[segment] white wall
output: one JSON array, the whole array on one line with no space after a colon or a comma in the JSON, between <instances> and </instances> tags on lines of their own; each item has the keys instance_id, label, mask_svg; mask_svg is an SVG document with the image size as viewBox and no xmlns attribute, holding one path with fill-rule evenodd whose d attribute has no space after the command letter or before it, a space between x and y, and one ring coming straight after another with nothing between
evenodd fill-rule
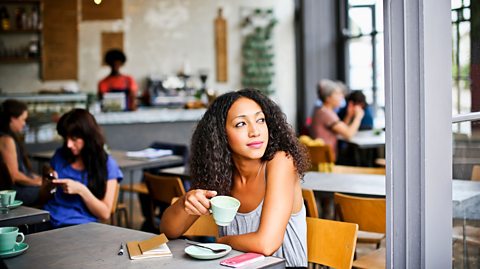
<instances>
[{"instance_id":1,"label":"white wall","mask_svg":"<svg viewBox=\"0 0 480 269\"><path fill-rule=\"evenodd\" d=\"M100 46L101 32L124 31L124 47L128 60L122 71L135 77L142 90L146 84L146 77L152 74L163 75L176 74L187 60L193 74L197 73L199 69L206 68L211 72L207 84L221 93L241 87L241 52L240 9L244 7L272 7L279 22L275 28L274 39L276 54L276 75L275 80L277 92L272 98L279 103L291 123L295 125L296 76L295 78L294 5L293 0L160 0L124 0L124 19L115 21L95 21L81 22L79 26L79 61L78 86L82 92L95 92L97 82L109 72L108 67L101 67ZM39 79L38 64L10 64L0 66L0 88L5 92L34 92L42 88L59 88L68 81L43 82ZM228 83L215 83L214 22L218 7L223 7L228 26Z\"/></svg>"}]
</instances>

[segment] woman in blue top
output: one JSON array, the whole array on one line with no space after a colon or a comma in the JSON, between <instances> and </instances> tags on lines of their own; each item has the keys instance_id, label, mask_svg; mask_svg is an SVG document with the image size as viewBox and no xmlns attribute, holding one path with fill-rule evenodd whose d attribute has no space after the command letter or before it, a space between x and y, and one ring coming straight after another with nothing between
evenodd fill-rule
<instances>
[{"instance_id":1,"label":"woman in blue top","mask_svg":"<svg viewBox=\"0 0 480 269\"><path fill-rule=\"evenodd\" d=\"M52 227L60 227L97 221L99 219L109 219L117 185L123 178L122 173L114 159L104 151L104 138L93 116L87 111L83 109L73 109L61 117L57 125L57 131L64 139L64 145L56 151L51 161L51 166L55 170L57 178L51 181L57 187L52 197L46 204L44 208L50 212Z\"/></svg>"}]
</instances>

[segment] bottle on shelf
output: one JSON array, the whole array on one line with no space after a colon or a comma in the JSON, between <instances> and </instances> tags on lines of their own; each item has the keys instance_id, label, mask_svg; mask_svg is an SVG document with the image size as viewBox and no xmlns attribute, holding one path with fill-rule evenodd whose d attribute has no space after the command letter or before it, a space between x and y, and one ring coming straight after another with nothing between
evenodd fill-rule
<instances>
[{"instance_id":1,"label":"bottle on shelf","mask_svg":"<svg viewBox=\"0 0 480 269\"><path fill-rule=\"evenodd\" d=\"M17 9L16 7L15 15L16 29L17 29L21 30L26 28L27 20L27 19L24 7L18 7Z\"/></svg>"},{"instance_id":2,"label":"bottle on shelf","mask_svg":"<svg viewBox=\"0 0 480 269\"><path fill-rule=\"evenodd\" d=\"M39 29L39 21L38 10L36 6L33 6L29 15L28 22L28 27L29 29L33 29L35 30Z\"/></svg>"},{"instance_id":3,"label":"bottle on shelf","mask_svg":"<svg viewBox=\"0 0 480 269\"><path fill-rule=\"evenodd\" d=\"M29 58L38 58L39 54L39 47L38 40L36 38L32 38L30 41L28 49L28 54Z\"/></svg>"},{"instance_id":4,"label":"bottle on shelf","mask_svg":"<svg viewBox=\"0 0 480 269\"><path fill-rule=\"evenodd\" d=\"M7 9L5 6L1 6L0 9L0 26L1 30L10 30L10 17Z\"/></svg>"}]
</instances>

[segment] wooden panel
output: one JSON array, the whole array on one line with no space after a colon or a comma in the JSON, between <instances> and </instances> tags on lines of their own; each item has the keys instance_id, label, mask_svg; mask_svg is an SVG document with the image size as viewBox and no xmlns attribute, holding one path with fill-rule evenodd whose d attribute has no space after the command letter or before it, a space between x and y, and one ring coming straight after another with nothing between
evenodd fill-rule
<instances>
[{"instance_id":1,"label":"wooden panel","mask_svg":"<svg viewBox=\"0 0 480 269\"><path fill-rule=\"evenodd\" d=\"M101 52L100 59L103 59L107 51L111 49L119 49L123 51L123 39L124 35L123 32L103 32L101 38L101 43L102 41L101 48ZM102 64L105 65L107 64L102 60Z\"/></svg>"},{"instance_id":2,"label":"wooden panel","mask_svg":"<svg viewBox=\"0 0 480 269\"><path fill-rule=\"evenodd\" d=\"M215 21L215 32L216 66L216 80L219 82L227 82L228 78L228 72L227 49L227 24L226 20L222 16L222 11L221 7L218 11L218 15Z\"/></svg>"},{"instance_id":3,"label":"wooden panel","mask_svg":"<svg viewBox=\"0 0 480 269\"><path fill-rule=\"evenodd\" d=\"M123 19L123 0L104 0L98 5L92 0L81 0L82 16L82 21L93 20L110 20Z\"/></svg>"},{"instance_id":4,"label":"wooden panel","mask_svg":"<svg viewBox=\"0 0 480 269\"><path fill-rule=\"evenodd\" d=\"M78 59L78 6L76 1L43 0L44 9L43 14L43 54L42 71L44 80L56 80L77 79Z\"/></svg>"}]
</instances>

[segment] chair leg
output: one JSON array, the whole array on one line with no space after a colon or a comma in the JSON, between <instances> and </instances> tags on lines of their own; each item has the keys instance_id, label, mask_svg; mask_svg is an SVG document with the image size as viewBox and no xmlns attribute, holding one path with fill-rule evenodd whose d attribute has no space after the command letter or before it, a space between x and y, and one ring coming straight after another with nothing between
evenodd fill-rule
<instances>
[{"instance_id":1,"label":"chair leg","mask_svg":"<svg viewBox=\"0 0 480 269\"><path fill-rule=\"evenodd\" d=\"M131 228L128 217L128 213L126 209L124 211L124 217L125 223L127 228Z\"/></svg>"}]
</instances>

